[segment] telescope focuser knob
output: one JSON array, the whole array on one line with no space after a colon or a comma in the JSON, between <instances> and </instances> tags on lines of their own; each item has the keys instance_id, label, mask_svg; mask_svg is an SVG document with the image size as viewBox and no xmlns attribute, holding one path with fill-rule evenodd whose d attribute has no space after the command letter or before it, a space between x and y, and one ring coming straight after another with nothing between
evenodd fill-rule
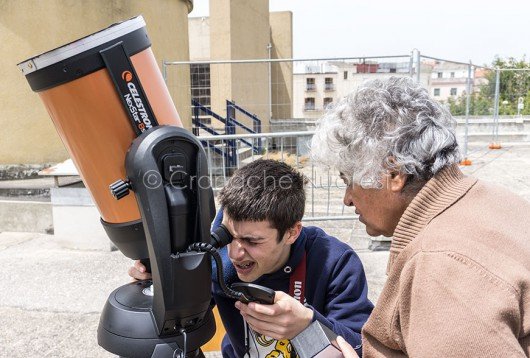
<instances>
[{"instance_id":1,"label":"telescope focuser knob","mask_svg":"<svg viewBox=\"0 0 530 358\"><path fill-rule=\"evenodd\" d=\"M110 185L109 188L112 195L116 200L119 200L124 197L128 195L130 190L132 187L129 181L125 181L120 179Z\"/></svg>"}]
</instances>

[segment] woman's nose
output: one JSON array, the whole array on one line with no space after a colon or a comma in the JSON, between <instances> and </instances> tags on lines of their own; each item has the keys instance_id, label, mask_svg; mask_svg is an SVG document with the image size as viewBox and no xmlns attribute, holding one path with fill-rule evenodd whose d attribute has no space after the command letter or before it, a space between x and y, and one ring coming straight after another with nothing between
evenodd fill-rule
<instances>
[{"instance_id":1,"label":"woman's nose","mask_svg":"<svg viewBox=\"0 0 530 358\"><path fill-rule=\"evenodd\" d=\"M349 207L354 206L350 190L349 188L346 188L344 195L343 201L344 205Z\"/></svg>"}]
</instances>

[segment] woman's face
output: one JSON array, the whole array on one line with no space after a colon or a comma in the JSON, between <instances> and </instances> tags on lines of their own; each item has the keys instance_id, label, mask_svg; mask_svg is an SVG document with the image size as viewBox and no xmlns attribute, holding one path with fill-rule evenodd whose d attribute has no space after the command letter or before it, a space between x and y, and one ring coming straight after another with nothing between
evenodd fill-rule
<instances>
[{"instance_id":1,"label":"woman's face","mask_svg":"<svg viewBox=\"0 0 530 358\"><path fill-rule=\"evenodd\" d=\"M347 186L343 199L345 206L355 206L355 213L359 215L359 221L366 226L366 232L371 236L378 236L382 235L388 237L392 236L397 225L401 217L409 202L405 200L401 192L402 187L400 175L393 176L389 175L383 175L380 189L368 188L362 188L360 185L354 184L345 176L341 172L341 177Z\"/></svg>"}]
</instances>

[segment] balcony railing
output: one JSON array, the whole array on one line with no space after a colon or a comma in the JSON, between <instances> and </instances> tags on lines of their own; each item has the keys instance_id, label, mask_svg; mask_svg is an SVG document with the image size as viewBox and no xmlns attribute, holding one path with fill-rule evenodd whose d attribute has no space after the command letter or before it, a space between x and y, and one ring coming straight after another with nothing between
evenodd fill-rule
<instances>
[{"instance_id":1,"label":"balcony railing","mask_svg":"<svg viewBox=\"0 0 530 358\"><path fill-rule=\"evenodd\" d=\"M333 83L326 83L325 86L324 90L327 91L334 91L335 89L335 87Z\"/></svg>"},{"instance_id":2,"label":"balcony railing","mask_svg":"<svg viewBox=\"0 0 530 358\"><path fill-rule=\"evenodd\" d=\"M315 106L315 104L305 104L303 108L304 111L315 111L317 110Z\"/></svg>"},{"instance_id":3,"label":"balcony railing","mask_svg":"<svg viewBox=\"0 0 530 358\"><path fill-rule=\"evenodd\" d=\"M312 84L308 83L306 85L306 91L316 91L316 84Z\"/></svg>"}]
</instances>

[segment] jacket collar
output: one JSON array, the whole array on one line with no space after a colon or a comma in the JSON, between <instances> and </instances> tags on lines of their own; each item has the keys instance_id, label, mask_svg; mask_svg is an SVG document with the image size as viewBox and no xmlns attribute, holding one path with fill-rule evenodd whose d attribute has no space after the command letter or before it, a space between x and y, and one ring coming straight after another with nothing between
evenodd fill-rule
<instances>
[{"instance_id":1,"label":"jacket collar","mask_svg":"<svg viewBox=\"0 0 530 358\"><path fill-rule=\"evenodd\" d=\"M394 233L391 245L389 262L387 272L395 259L408 245L430 222L434 218L451 206L457 201L476 183L477 179L464 176L456 163L443 169L427 182L424 186L414 198L401 217Z\"/></svg>"}]
</instances>

